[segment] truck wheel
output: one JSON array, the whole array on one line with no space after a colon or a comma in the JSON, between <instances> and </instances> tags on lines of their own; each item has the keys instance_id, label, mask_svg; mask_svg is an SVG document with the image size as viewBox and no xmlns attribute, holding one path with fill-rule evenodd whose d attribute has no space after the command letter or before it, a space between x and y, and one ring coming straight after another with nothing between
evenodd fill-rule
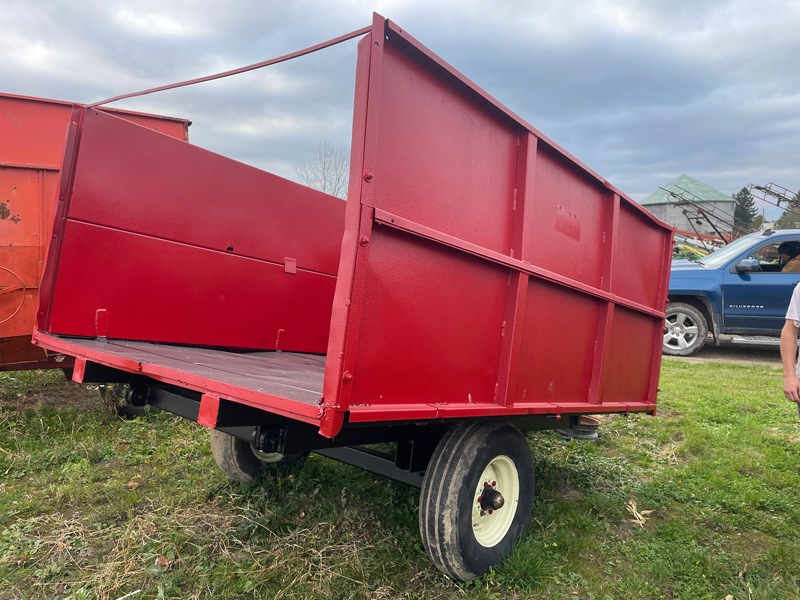
<instances>
[{"instance_id":1,"label":"truck wheel","mask_svg":"<svg viewBox=\"0 0 800 600\"><path fill-rule=\"evenodd\" d=\"M275 466L293 464L306 457L308 453L300 454L285 455L278 453L266 453L255 450L251 444L246 441L216 429L210 429L210 444L213 457L220 470L231 480L249 483L253 483L259 480L263 472L264 465Z\"/></svg>"},{"instance_id":2,"label":"truck wheel","mask_svg":"<svg viewBox=\"0 0 800 600\"><path fill-rule=\"evenodd\" d=\"M708 330L707 321L701 312L692 305L679 302L669 302L666 307L665 330L662 349L664 354L675 356L689 356L699 351L705 343Z\"/></svg>"},{"instance_id":3,"label":"truck wheel","mask_svg":"<svg viewBox=\"0 0 800 600\"><path fill-rule=\"evenodd\" d=\"M516 427L505 421L461 423L450 429L437 446L424 477L420 499L419 520L422 542L431 560L436 567L454 580L465 581L482 575L509 555L514 545L522 536L529 521L534 488L534 471L532 458L525 438Z\"/></svg>"}]
</instances>

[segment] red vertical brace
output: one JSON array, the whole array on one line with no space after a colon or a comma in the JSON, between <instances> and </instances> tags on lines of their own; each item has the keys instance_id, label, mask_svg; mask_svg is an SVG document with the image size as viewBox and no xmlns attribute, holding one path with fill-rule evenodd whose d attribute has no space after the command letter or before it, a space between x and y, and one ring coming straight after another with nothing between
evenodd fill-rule
<instances>
[{"instance_id":1,"label":"red vertical brace","mask_svg":"<svg viewBox=\"0 0 800 600\"><path fill-rule=\"evenodd\" d=\"M367 235L367 245L374 211L364 211L363 206L372 204L371 176L375 165L379 103L381 84L381 68L385 34L385 19L375 12L371 32L359 43L353 123L350 173L343 242L334 300L323 387L323 399L320 434L327 437L334 437L342 427L350 396L349 392L353 374L346 372L346 359L354 350L361 316L353 314L353 306L361 306L353 297L363 293L363 277L359 280L359 265L365 265L367 254L362 238ZM369 221L368 231L363 232L365 220Z\"/></svg>"},{"instance_id":2,"label":"red vertical brace","mask_svg":"<svg viewBox=\"0 0 800 600\"><path fill-rule=\"evenodd\" d=\"M54 222L46 257L45 272L42 277L39 293L39 308L36 325L38 329L49 331L50 323L45 321L50 319L52 314L51 306L53 301L52 295L56 276L55 272L63 242L66 222L67 206L71 199L67 195L72 188L72 183L74 179L80 140L80 128L85 112L85 107L75 106L72 111L68 128L64 155L59 180L58 198L55 209Z\"/></svg>"},{"instance_id":3,"label":"red vertical brace","mask_svg":"<svg viewBox=\"0 0 800 600\"><path fill-rule=\"evenodd\" d=\"M220 396L216 394L202 393L201 397L197 421L198 424L209 428L215 428L218 420L220 404Z\"/></svg>"},{"instance_id":4,"label":"red vertical brace","mask_svg":"<svg viewBox=\"0 0 800 600\"><path fill-rule=\"evenodd\" d=\"M674 234L674 230L671 229L664 233L664 248L662 252L662 262L660 266L661 274L659 292L659 297L666 297L666 292L668 289ZM647 401L654 404L656 403L662 356L661 352L657 352L653 354L652 359L648 390ZM654 323L657 332L656 337L661 339L664 330L663 321ZM660 308L665 311L665 306Z\"/></svg>"},{"instance_id":5,"label":"red vertical brace","mask_svg":"<svg viewBox=\"0 0 800 600\"><path fill-rule=\"evenodd\" d=\"M503 406L514 406L514 392L521 350L526 301L529 284L529 274L517 270L509 271L509 286L505 309L495 402ZM513 220L513 235L510 256L522 260L522 250L525 246L526 229L525 225L526 215L532 205L535 187L535 169L538 141L534 135L526 131L520 135L517 163L515 196L512 200Z\"/></svg>"},{"instance_id":6,"label":"red vertical brace","mask_svg":"<svg viewBox=\"0 0 800 600\"><path fill-rule=\"evenodd\" d=\"M615 306L614 301L606 301L600 312L595 342L595 347L592 373L587 400L592 404L602 404L602 399L600 393L602 386L602 379L605 355L609 335L614 318ZM601 282L601 289L606 292L610 291L613 274L613 258L615 254L615 241L619 226L620 197L617 193L608 192L606 196L607 200L603 255L603 270Z\"/></svg>"}]
</instances>

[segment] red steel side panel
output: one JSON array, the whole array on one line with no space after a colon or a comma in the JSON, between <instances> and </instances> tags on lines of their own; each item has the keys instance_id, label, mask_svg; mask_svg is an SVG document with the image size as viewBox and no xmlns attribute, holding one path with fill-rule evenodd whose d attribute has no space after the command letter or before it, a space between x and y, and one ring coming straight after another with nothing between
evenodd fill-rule
<instances>
[{"instance_id":1,"label":"red steel side panel","mask_svg":"<svg viewBox=\"0 0 800 600\"><path fill-rule=\"evenodd\" d=\"M372 406L416 402L489 403L494 402L504 305L508 279L507 270L492 264L474 260L460 252L383 227L375 227L372 234L363 303L362 324L353 372L351 403L369 402Z\"/></svg>"},{"instance_id":2,"label":"red steel side panel","mask_svg":"<svg viewBox=\"0 0 800 600\"><path fill-rule=\"evenodd\" d=\"M337 199L93 109L83 109L75 154L75 172L68 204L57 218L54 232L61 240L45 277L55 285L43 289L42 305L47 316L39 328L52 334L240 348L275 349L321 353L325 351L343 222L344 203Z\"/></svg>"},{"instance_id":3,"label":"red steel side panel","mask_svg":"<svg viewBox=\"0 0 800 600\"><path fill-rule=\"evenodd\" d=\"M518 372L512 402L550 402L586 400L592 374L594 356L597 349L594 342L598 330L603 302L595 298L532 278L529 283L526 304L523 311L524 319L522 346L518 358L521 367ZM565 326L564 317L569 314L569 323Z\"/></svg>"},{"instance_id":4,"label":"red steel side panel","mask_svg":"<svg viewBox=\"0 0 800 600\"><path fill-rule=\"evenodd\" d=\"M606 199L606 190L576 166L548 146L541 144L538 152L536 170L534 175L535 193L529 198L526 210L535 220L522 251L522 259L579 282L600 288L604 257L603 239L609 223L605 217Z\"/></svg>"},{"instance_id":5,"label":"red steel side panel","mask_svg":"<svg viewBox=\"0 0 800 600\"><path fill-rule=\"evenodd\" d=\"M352 165L346 234L342 256L331 333L325 388L326 419L321 432L332 436L337 430L336 412L348 411L351 422L500 415L654 410L672 231L497 102L393 24L376 16L371 41L360 44L353 143L364 142Z\"/></svg>"},{"instance_id":6,"label":"red steel side panel","mask_svg":"<svg viewBox=\"0 0 800 600\"><path fill-rule=\"evenodd\" d=\"M634 402L651 396L656 390L649 390L653 382L653 369L660 366L660 354L648 353L643 350L654 347L660 348L663 341L663 326L660 320L656 320L618 306L614 310L614 318L606 348L607 357L604 365L600 395L601 402L612 401Z\"/></svg>"},{"instance_id":7,"label":"red steel side panel","mask_svg":"<svg viewBox=\"0 0 800 600\"><path fill-rule=\"evenodd\" d=\"M38 302L38 290L55 210L58 173L61 164L68 124L74 103L0 93L0 214L0 314L0 370L65 366L65 363L48 363L45 351L30 344ZM188 121L114 109L114 114L176 138L186 140Z\"/></svg>"},{"instance_id":8,"label":"red steel side panel","mask_svg":"<svg viewBox=\"0 0 800 600\"><path fill-rule=\"evenodd\" d=\"M665 257L663 250L663 232L648 226L648 222L640 212L633 209L630 205L622 204L619 217L619 231L624 232L613 249L612 262L614 275L611 280L611 292L619 296L647 306L660 306L667 291L667 283L659 275L665 271L669 275L671 257Z\"/></svg>"},{"instance_id":9,"label":"red steel side panel","mask_svg":"<svg viewBox=\"0 0 800 600\"><path fill-rule=\"evenodd\" d=\"M286 258L296 259L299 269L332 275L337 272L343 223L344 202L311 189L194 146L187 145L94 109L88 109L81 130L80 149L69 213L69 219L120 228L126 231L284 265Z\"/></svg>"},{"instance_id":10,"label":"red steel side panel","mask_svg":"<svg viewBox=\"0 0 800 600\"><path fill-rule=\"evenodd\" d=\"M70 222L64 237L58 284L54 291L56 309L51 313L49 332L64 335L228 347L317 352L324 353L329 325L329 307L336 278L299 269L294 273L287 273L284 266L228 253L80 222Z\"/></svg>"},{"instance_id":11,"label":"red steel side panel","mask_svg":"<svg viewBox=\"0 0 800 600\"><path fill-rule=\"evenodd\" d=\"M372 160L374 173L371 205L455 237L501 253L508 253L511 247L516 164L520 129L516 124L470 101L465 92L451 80L443 78L425 61L390 42L385 45L381 67L380 127L375 131L377 150Z\"/></svg>"},{"instance_id":12,"label":"red steel side panel","mask_svg":"<svg viewBox=\"0 0 800 600\"><path fill-rule=\"evenodd\" d=\"M671 243L671 230L496 101L392 23L375 14L372 33L359 43L350 184L345 212L343 202L88 109L64 164L76 164L75 175L63 178L63 189L75 192L60 207L42 300L42 332L92 337L129 337L138 340L269 349L274 338L281 349L310 352L327 351L319 420L321 434L333 438L345 423L524 415L654 411ZM197 388L224 398L226 392L211 378ZM99 345L90 360L106 360ZM159 374L180 381L179 371ZM51 337L52 348L69 341Z\"/></svg>"}]
</instances>

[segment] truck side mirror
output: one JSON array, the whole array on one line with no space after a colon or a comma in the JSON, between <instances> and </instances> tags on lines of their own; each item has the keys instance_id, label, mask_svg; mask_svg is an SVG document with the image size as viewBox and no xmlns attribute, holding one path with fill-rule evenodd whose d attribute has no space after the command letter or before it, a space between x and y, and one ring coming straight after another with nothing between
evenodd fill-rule
<instances>
[{"instance_id":1,"label":"truck side mirror","mask_svg":"<svg viewBox=\"0 0 800 600\"><path fill-rule=\"evenodd\" d=\"M758 259L746 258L738 262L735 266L736 272L741 274L759 271L761 271Z\"/></svg>"}]
</instances>

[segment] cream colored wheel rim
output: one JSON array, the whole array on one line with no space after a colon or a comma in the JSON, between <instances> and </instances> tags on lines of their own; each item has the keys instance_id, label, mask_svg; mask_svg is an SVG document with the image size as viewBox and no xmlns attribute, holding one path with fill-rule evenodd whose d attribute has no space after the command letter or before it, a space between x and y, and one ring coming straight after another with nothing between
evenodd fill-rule
<instances>
[{"instance_id":1,"label":"cream colored wheel rim","mask_svg":"<svg viewBox=\"0 0 800 600\"><path fill-rule=\"evenodd\" d=\"M512 525L519 501L520 489L519 475L515 463L507 456L501 455L496 457L485 467L477 484L472 501L472 524L475 537L479 544L488 548L496 546L505 537ZM491 487L502 495L504 503L500 509L485 509L480 506L486 487Z\"/></svg>"}]
</instances>

